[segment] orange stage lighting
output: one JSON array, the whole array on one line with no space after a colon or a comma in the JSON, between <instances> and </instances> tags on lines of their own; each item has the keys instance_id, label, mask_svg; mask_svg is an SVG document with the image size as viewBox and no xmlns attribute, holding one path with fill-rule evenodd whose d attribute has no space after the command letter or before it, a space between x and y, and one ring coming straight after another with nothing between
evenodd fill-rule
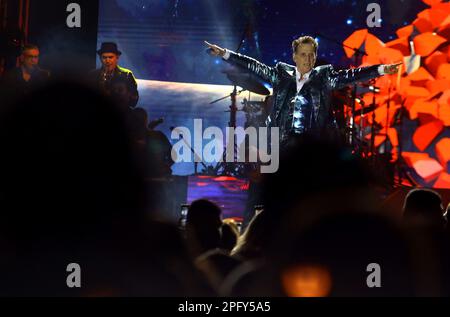
<instances>
[{"instance_id":1,"label":"orange stage lighting","mask_svg":"<svg viewBox=\"0 0 450 317\"><path fill-rule=\"evenodd\" d=\"M414 27L422 33L428 32L432 32L434 30L433 27L432 23L427 19L422 17L418 17L413 23Z\"/></svg>"},{"instance_id":2,"label":"orange stage lighting","mask_svg":"<svg viewBox=\"0 0 450 317\"><path fill-rule=\"evenodd\" d=\"M413 168L415 162L420 161L418 160L428 159L429 157L430 156L426 153L412 152L402 152L402 156L405 161L406 164L411 168Z\"/></svg>"},{"instance_id":3,"label":"orange stage lighting","mask_svg":"<svg viewBox=\"0 0 450 317\"><path fill-rule=\"evenodd\" d=\"M450 174L449 174L445 172L441 173L433 186L433 188L437 188L446 189L450 188Z\"/></svg>"},{"instance_id":4,"label":"orange stage lighting","mask_svg":"<svg viewBox=\"0 0 450 317\"><path fill-rule=\"evenodd\" d=\"M442 22L440 28L439 26L438 31L437 33L441 36L445 38L449 38L450 36L450 12L446 14L449 16Z\"/></svg>"},{"instance_id":5,"label":"orange stage lighting","mask_svg":"<svg viewBox=\"0 0 450 317\"><path fill-rule=\"evenodd\" d=\"M447 105L440 105L439 108L439 112L440 118L443 123L446 127L450 127L450 104L445 104Z\"/></svg>"},{"instance_id":6,"label":"orange stage lighting","mask_svg":"<svg viewBox=\"0 0 450 317\"><path fill-rule=\"evenodd\" d=\"M439 66L436 78L439 79L441 79L450 80L450 64L446 63Z\"/></svg>"},{"instance_id":7,"label":"orange stage lighting","mask_svg":"<svg viewBox=\"0 0 450 317\"><path fill-rule=\"evenodd\" d=\"M364 56L364 62L367 63L372 64L376 64L381 63L380 60L380 51L385 45L382 41L375 36L369 33L366 37L365 44L365 50L368 55L369 56Z\"/></svg>"},{"instance_id":8,"label":"orange stage lighting","mask_svg":"<svg viewBox=\"0 0 450 317\"><path fill-rule=\"evenodd\" d=\"M411 85L405 89L406 94L405 95L407 99L407 106L409 107L413 105L416 100L421 99L425 99L430 95L430 91L423 87L420 87Z\"/></svg>"},{"instance_id":9,"label":"orange stage lighting","mask_svg":"<svg viewBox=\"0 0 450 317\"><path fill-rule=\"evenodd\" d=\"M419 124L420 126L425 125L436 120L437 118L434 116L430 114L424 113L419 113L418 116Z\"/></svg>"},{"instance_id":10,"label":"orange stage lighting","mask_svg":"<svg viewBox=\"0 0 450 317\"><path fill-rule=\"evenodd\" d=\"M420 67L419 69L408 75L408 79L412 81L425 81L434 80L433 76L423 67Z\"/></svg>"},{"instance_id":11,"label":"orange stage lighting","mask_svg":"<svg viewBox=\"0 0 450 317\"><path fill-rule=\"evenodd\" d=\"M402 52L396 49L387 47L382 47L379 49L379 53L380 63L387 64L395 63L403 61L403 56Z\"/></svg>"},{"instance_id":12,"label":"orange stage lighting","mask_svg":"<svg viewBox=\"0 0 450 317\"><path fill-rule=\"evenodd\" d=\"M351 48L360 49L362 46L365 40L368 33L368 29L363 29L361 30L356 31L346 39L343 43L344 45L349 46L347 47L344 46L344 50L347 57L350 58L354 55L355 51Z\"/></svg>"},{"instance_id":13,"label":"orange stage lighting","mask_svg":"<svg viewBox=\"0 0 450 317\"><path fill-rule=\"evenodd\" d=\"M374 140L374 147L377 148L386 141L386 135L384 134L376 134ZM372 134L370 133L364 137L368 141L370 141L372 137Z\"/></svg>"},{"instance_id":14,"label":"orange stage lighting","mask_svg":"<svg viewBox=\"0 0 450 317\"><path fill-rule=\"evenodd\" d=\"M428 81L425 86L430 92L430 94L433 94L445 91L446 90L450 89L450 80L441 79L439 80Z\"/></svg>"},{"instance_id":15,"label":"orange stage lighting","mask_svg":"<svg viewBox=\"0 0 450 317\"><path fill-rule=\"evenodd\" d=\"M439 50L443 53L446 54L447 58L447 59L450 63L450 45L446 45L448 46L445 46ZM450 37L450 36L448 37L449 39Z\"/></svg>"},{"instance_id":16,"label":"orange stage lighting","mask_svg":"<svg viewBox=\"0 0 450 317\"><path fill-rule=\"evenodd\" d=\"M450 88L445 91L444 91L438 100L438 104L442 106L445 105L450 105Z\"/></svg>"},{"instance_id":17,"label":"orange stage lighting","mask_svg":"<svg viewBox=\"0 0 450 317\"><path fill-rule=\"evenodd\" d=\"M325 297L330 294L332 286L332 280L331 275L328 269L321 265L298 265L300 266L293 267L283 272L281 278L283 287L286 294L290 297Z\"/></svg>"},{"instance_id":18,"label":"orange stage lighting","mask_svg":"<svg viewBox=\"0 0 450 317\"><path fill-rule=\"evenodd\" d=\"M434 33L430 32L426 32L416 36L413 41L414 41L415 49L417 54L423 56L428 56L436 50L439 46L447 41L446 39Z\"/></svg>"},{"instance_id":19,"label":"orange stage lighting","mask_svg":"<svg viewBox=\"0 0 450 317\"><path fill-rule=\"evenodd\" d=\"M399 38L406 37L408 38L413 32L414 30L414 26L410 25L408 25L406 26L401 28L396 31L396 33Z\"/></svg>"},{"instance_id":20,"label":"orange stage lighting","mask_svg":"<svg viewBox=\"0 0 450 317\"><path fill-rule=\"evenodd\" d=\"M444 170L442 166L434 159L432 158L427 158L429 159L424 159L416 161L413 165L413 167L417 174L426 182L430 182L439 176L440 173Z\"/></svg>"},{"instance_id":21,"label":"orange stage lighting","mask_svg":"<svg viewBox=\"0 0 450 317\"><path fill-rule=\"evenodd\" d=\"M447 61L447 55L439 51L435 51L434 53L425 59L425 63L427 70L432 74L430 75L436 76L440 65L445 64Z\"/></svg>"},{"instance_id":22,"label":"orange stage lighting","mask_svg":"<svg viewBox=\"0 0 450 317\"><path fill-rule=\"evenodd\" d=\"M439 107L439 117L443 122L446 127L450 126L450 89L444 92L441 96L438 101Z\"/></svg>"},{"instance_id":23,"label":"orange stage lighting","mask_svg":"<svg viewBox=\"0 0 450 317\"><path fill-rule=\"evenodd\" d=\"M442 165L447 168L450 161L450 138L443 138L437 143L435 148L436 150L436 155L438 159L441 164Z\"/></svg>"},{"instance_id":24,"label":"orange stage lighting","mask_svg":"<svg viewBox=\"0 0 450 317\"><path fill-rule=\"evenodd\" d=\"M388 131L388 136L392 146L395 147L399 146L398 134L396 129L394 128L389 128Z\"/></svg>"},{"instance_id":25,"label":"orange stage lighting","mask_svg":"<svg viewBox=\"0 0 450 317\"><path fill-rule=\"evenodd\" d=\"M406 37L401 37L399 38L386 43L386 47L398 50L401 54L405 56L410 54L410 51L408 37L404 36Z\"/></svg>"},{"instance_id":26,"label":"orange stage lighting","mask_svg":"<svg viewBox=\"0 0 450 317\"><path fill-rule=\"evenodd\" d=\"M434 6L442 2L442 0L424 0L422 1L430 6Z\"/></svg>"},{"instance_id":27,"label":"orange stage lighting","mask_svg":"<svg viewBox=\"0 0 450 317\"><path fill-rule=\"evenodd\" d=\"M431 143L443 130L444 126L441 120L434 120L417 128L413 136L413 141L415 145L420 151L424 151Z\"/></svg>"},{"instance_id":28,"label":"orange stage lighting","mask_svg":"<svg viewBox=\"0 0 450 317\"><path fill-rule=\"evenodd\" d=\"M413 105L409 110L410 118L412 120L414 120L418 118L418 114L420 113L429 114L435 117L436 118L438 118L438 104L437 100L430 101L426 101L419 99Z\"/></svg>"},{"instance_id":29,"label":"orange stage lighting","mask_svg":"<svg viewBox=\"0 0 450 317\"><path fill-rule=\"evenodd\" d=\"M378 147L389 138L394 150L399 143L397 131L393 126L394 122L394 116L402 103L411 120L418 120L419 125L412 137L413 144L417 147L418 151L425 151L437 140L436 150L432 157L425 153L401 153L410 167L414 169L425 181L429 183L438 178L435 185L450 188L449 175L450 146L448 139L438 140L445 130L450 125L450 3L439 0L423 0L429 7L418 14L413 23L401 28L396 31L398 38L384 43L365 29L354 32L345 42L349 46L363 49L369 56L363 56L362 66L392 63L403 61L402 70L395 76L383 76L376 79L374 85L381 88L375 97L376 109L365 115L365 125L373 125L372 115L377 124L383 128L379 131L374 131L374 146ZM359 97L368 105L373 104L373 94L368 92ZM386 102L390 91L391 103L388 115ZM349 58L354 55L354 51L346 49L346 54ZM362 117L356 116L355 121L359 125ZM371 133L364 138L370 141ZM361 109L358 102L355 110Z\"/></svg>"},{"instance_id":30,"label":"orange stage lighting","mask_svg":"<svg viewBox=\"0 0 450 317\"><path fill-rule=\"evenodd\" d=\"M445 3L441 2L440 3L434 4L433 7L435 9L441 10L446 12L450 14L450 3L448 2Z\"/></svg>"},{"instance_id":31,"label":"orange stage lighting","mask_svg":"<svg viewBox=\"0 0 450 317\"><path fill-rule=\"evenodd\" d=\"M437 28L445 21L448 16L448 13L443 10L442 10L435 8L431 8L423 11L418 14L418 17L426 20L430 23L432 28L430 31L432 31ZM421 32L425 32L427 31L423 31Z\"/></svg>"}]
</instances>

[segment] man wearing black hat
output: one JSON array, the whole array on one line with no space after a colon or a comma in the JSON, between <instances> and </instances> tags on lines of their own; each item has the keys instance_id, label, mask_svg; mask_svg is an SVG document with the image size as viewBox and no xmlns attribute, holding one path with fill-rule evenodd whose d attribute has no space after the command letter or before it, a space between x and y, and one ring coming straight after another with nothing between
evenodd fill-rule
<instances>
[{"instance_id":1,"label":"man wearing black hat","mask_svg":"<svg viewBox=\"0 0 450 317\"><path fill-rule=\"evenodd\" d=\"M107 95L112 97L127 109L136 107L139 98L139 94L137 88L137 83L132 71L118 66L118 63L121 53L118 49L116 43L109 42L105 42L97 52L102 63L102 67L91 72L90 76L96 86Z\"/></svg>"}]
</instances>

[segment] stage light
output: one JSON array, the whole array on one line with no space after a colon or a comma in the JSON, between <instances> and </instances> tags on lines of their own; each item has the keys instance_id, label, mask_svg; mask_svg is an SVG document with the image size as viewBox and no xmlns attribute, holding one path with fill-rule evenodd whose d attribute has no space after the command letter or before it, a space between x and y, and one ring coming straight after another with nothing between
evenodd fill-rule
<instances>
[{"instance_id":1,"label":"stage light","mask_svg":"<svg viewBox=\"0 0 450 317\"><path fill-rule=\"evenodd\" d=\"M282 274L281 278L284 290L289 297L324 297L330 294L332 286L332 280L330 272L326 267L319 265L299 265L286 270Z\"/></svg>"},{"instance_id":2,"label":"stage light","mask_svg":"<svg viewBox=\"0 0 450 317\"><path fill-rule=\"evenodd\" d=\"M376 93L380 92L380 88L378 87L373 86L369 86L369 90Z\"/></svg>"},{"instance_id":3,"label":"stage light","mask_svg":"<svg viewBox=\"0 0 450 317\"><path fill-rule=\"evenodd\" d=\"M348 24L346 25L350 25L354 22L350 19L347 19L346 23Z\"/></svg>"}]
</instances>

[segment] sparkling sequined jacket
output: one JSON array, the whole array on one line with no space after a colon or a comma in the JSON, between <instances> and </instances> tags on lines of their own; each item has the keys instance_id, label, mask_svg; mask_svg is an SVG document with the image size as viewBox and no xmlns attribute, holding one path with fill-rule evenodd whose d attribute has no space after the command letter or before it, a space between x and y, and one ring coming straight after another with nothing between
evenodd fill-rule
<instances>
[{"instance_id":1,"label":"sparkling sequined jacket","mask_svg":"<svg viewBox=\"0 0 450 317\"><path fill-rule=\"evenodd\" d=\"M294 132L292 116L293 117L296 100L302 100L307 106L302 108L308 109L307 120L302 121L305 125L303 130L313 134L329 134L330 130L336 130L337 126L331 103L332 90L339 89L357 82L366 81L380 76L378 69L379 65L338 71L334 70L332 65L325 65L314 68L297 96L296 73L296 67L285 63L279 62L273 67L268 66L250 57L238 53L230 52L230 56L228 62L246 69L272 85L274 98L274 106L272 112L267 121L270 127L280 127L280 137L282 141L286 139L290 133Z\"/></svg>"}]
</instances>

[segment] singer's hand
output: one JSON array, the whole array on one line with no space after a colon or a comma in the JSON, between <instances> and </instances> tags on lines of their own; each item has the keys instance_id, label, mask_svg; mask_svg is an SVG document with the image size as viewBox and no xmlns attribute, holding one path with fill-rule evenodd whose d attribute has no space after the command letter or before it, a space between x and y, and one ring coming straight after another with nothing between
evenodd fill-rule
<instances>
[{"instance_id":1,"label":"singer's hand","mask_svg":"<svg viewBox=\"0 0 450 317\"><path fill-rule=\"evenodd\" d=\"M224 56L226 51L225 49L218 46L210 43L206 41L203 42L211 49L212 54L216 56L220 56L222 57Z\"/></svg>"},{"instance_id":2,"label":"singer's hand","mask_svg":"<svg viewBox=\"0 0 450 317\"><path fill-rule=\"evenodd\" d=\"M390 75L398 73L399 69L399 66L403 64L404 63L400 62L395 64L390 64L384 65L384 73L388 75Z\"/></svg>"}]
</instances>

